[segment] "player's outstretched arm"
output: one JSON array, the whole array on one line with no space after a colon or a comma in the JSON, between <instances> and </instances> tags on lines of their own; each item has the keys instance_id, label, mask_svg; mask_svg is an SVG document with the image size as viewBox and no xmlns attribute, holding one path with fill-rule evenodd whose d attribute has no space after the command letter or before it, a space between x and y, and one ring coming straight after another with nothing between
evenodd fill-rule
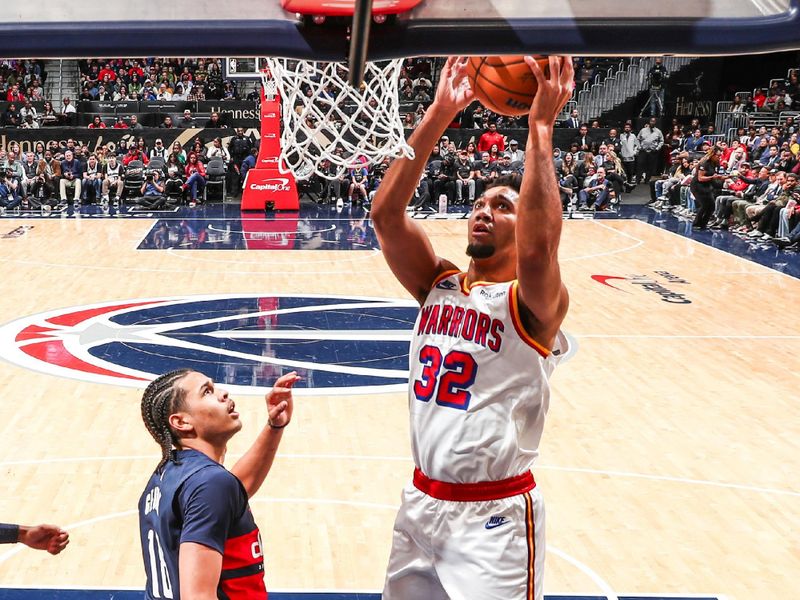
<instances>
[{"instance_id":1,"label":"player's outstretched arm","mask_svg":"<svg viewBox=\"0 0 800 600\"><path fill-rule=\"evenodd\" d=\"M271 468L281 440L283 430L291 420L293 412L292 388L300 378L295 371L280 377L266 397L268 413L268 423L262 430L251 447L236 463L230 470L242 482L249 497L253 496L262 485Z\"/></svg>"},{"instance_id":2,"label":"player's outstretched arm","mask_svg":"<svg viewBox=\"0 0 800 600\"><path fill-rule=\"evenodd\" d=\"M441 135L458 113L474 99L466 75L467 58L450 57L443 68L435 99L428 109L423 119L410 138L409 143L415 151L415 159L398 158L391 164L373 202L370 214L384 255L390 268L402 285L421 303L424 299L434 278L443 271L456 267L437 257L427 236L419 225L406 215L405 210L419 182L426 165L427 159Z\"/></svg>"},{"instance_id":3,"label":"player's outstretched arm","mask_svg":"<svg viewBox=\"0 0 800 600\"><path fill-rule=\"evenodd\" d=\"M562 207L552 160L552 131L557 116L571 95L574 84L574 75L571 57L550 56L548 75L531 56L525 58L538 83L538 90L534 98L529 116L529 134L525 152L525 170L519 200L516 235L518 262L519 298L529 330L539 342L549 348L567 311L568 295L561 279L558 255L562 226Z\"/></svg>"},{"instance_id":4,"label":"player's outstretched arm","mask_svg":"<svg viewBox=\"0 0 800 600\"><path fill-rule=\"evenodd\" d=\"M55 556L65 549L69 542L69 534L64 530L57 526L44 524L30 527L26 526L20 526L19 541L32 548L37 549L44 550Z\"/></svg>"}]
</instances>

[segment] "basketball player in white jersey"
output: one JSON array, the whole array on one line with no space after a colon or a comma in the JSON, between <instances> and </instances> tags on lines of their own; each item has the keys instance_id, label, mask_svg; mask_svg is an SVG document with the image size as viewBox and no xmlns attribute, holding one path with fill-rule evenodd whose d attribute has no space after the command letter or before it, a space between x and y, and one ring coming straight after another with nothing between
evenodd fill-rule
<instances>
[{"instance_id":1,"label":"basketball player in white jersey","mask_svg":"<svg viewBox=\"0 0 800 600\"><path fill-rule=\"evenodd\" d=\"M544 534L544 504L530 469L536 457L549 401L549 376L568 348L560 327L568 309L568 294L559 274L558 249L562 224L562 208L552 163L552 129L557 116L573 90L573 69L570 57L550 57L547 75L530 57L525 58L539 86L529 114L529 134L525 149L525 174L522 181L502 177L475 202L468 224L469 270L462 272L450 261L436 256L424 230L404 213L432 149L458 112L474 99L465 74L466 58L450 58L442 72L435 99L409 140L417 158L394 160L373 203L371 214L386 260L399 282L422 304L410 349L409 407L413 457L416 465L412 483L405 489L393 533L393 542L383 595L383 600L539 600L543 599Z\"/></svg>"}]
</instances>

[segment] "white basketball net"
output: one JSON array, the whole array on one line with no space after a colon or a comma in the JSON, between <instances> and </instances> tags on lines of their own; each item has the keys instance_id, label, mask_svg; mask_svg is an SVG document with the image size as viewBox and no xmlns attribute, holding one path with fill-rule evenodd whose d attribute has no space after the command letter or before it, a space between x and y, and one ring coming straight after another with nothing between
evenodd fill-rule
<instances>
[{"instance_id":1,"label":"white basketball net","mask_svg":"<svg viewBox=\"0 0 800 600\"><path fill-rule=\"evenodd\" d=\"M399 75L403 59L379 63L367 62L363 86L359 89L349 87L347 66L341 63L311 61L277 58L266 58L270 71L261 75L267 93L275 85L282 101L281 171L290 171L299 179L305 179L313 173L327 179L333 179L355 166L378 164L388 157L414 157L413 149L407 144L399 111Z\"/></svg>"}]
</instances>

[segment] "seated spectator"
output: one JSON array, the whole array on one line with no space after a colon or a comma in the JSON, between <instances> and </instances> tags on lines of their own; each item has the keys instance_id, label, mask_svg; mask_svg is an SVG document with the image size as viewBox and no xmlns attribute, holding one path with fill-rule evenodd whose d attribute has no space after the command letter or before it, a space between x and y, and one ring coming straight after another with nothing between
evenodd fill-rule
<instances>
[{"instance_id":1,"label":"seated spectator","mask_svg":"<svg viewBox=\"0 0 800 600\"><path fill-rule=\"evenodd\" d=\"M106 129L106 124L104 123L99 115L94 115L92 123L89 124L88 129Z\"/></svg>"},{"instance_id":2,"label":"seated spectator","mask_svg":"<svg viewBox=\"0 0 800 600\"><path fill-rule=\"evenodd\" d=\"M33 183L31 190L32 196L38 199L40 203L50 198L54 195L61 176L61 162L54 158L52 150L48 149L44 153L43 158L38 162L36 173L36 179Z\"/></svg>"},{"instance_id":3,"label":"seated spectator","mask_svg":"<svg viewBox=\"0 0 800 600\"><path fill-rule=\"evenodd\" d=\"M206 162L207 162L214 158L221 158L227 168L228 165L231 159L230 155L227 149L223 147L222 140L219 136L213 139L211 148L207 150L206 155Z\"/></svg>"},{"instance_id":4,"label":"seated spectator","mask_svg":"<svg viewBox=\"0 0 800 600\"><path fill-rule=\"evenodd\" d=\"M475 200L476 184L475 167L471 159L466 150L460 150L455 163L455 178L456 204L462 205L468 202L471 205Z\"/></svg>"},{"instance_id":5,"label":"seated spectator","mask_svg":"<svg viewBox=\"0 0 800 600\"><path fill-rule=\"evenodd\" d=\"M169 101L173 100L173 95L169 90L166 83L162 81L159 85L156 95L156 101Z\"/></svg>"},{"instance_id":6,"label":"seated spectator","mask_svg":"<svg viewBox=\"0 0 800 600\"><path fill-rule=\"evenodd\" d=\"M432 98L426 89L419 89L416 93L413 99L414 102L421 103L426 103L431 102Z\"/></svg>"},{"instance_id":7,"label":"seated spectator","mask_svg":"<svg viewBox=\"0 0 800 600\"><path fill-rule=\"evenodd\" d=\"M40 121L42 126L55 126L58 122L58 116L53 107L52 103L49 101L45 101L44 106L42 112L40 116Z\"/></svg>"},{"instance_id":8,"label":"seated spectator","mask_svg":"<svg viewBox=\"0 0 800 600\"><path fill-rule=\"evenodd\" d=\"M752 98L752 102L754 105L756 110L763 110L767 99L767 93L766 89L762 88L758 88L754 93Z\"/></svg>"},{"instance_id":9,"label":"seated spectator","mask_svg":"<svg viewBox=\"0 0 800 600\"><path fill-rule=\"evenodd\" d=\"M8 128L12 128L20 126L20 116L14 103L9 104L0 121L0 126Z\"/></svg>"},{"instance_id":10,"label":"seated spectator","mask_svg":"<svg viewBox=\"0 0 800 600\"><path fill-rule=\"evenodd\" d=\"M36 108L32 106L31 102L30 100L26 100L23 107L19 111L21 121L24 121L29 114L34 120L38 120L38 114Z\"/></svg>"},{"instance_id":11,"label":"seated spectator","mask_svg":"<svg viewBox=\"0 0 800 600\"><path fill-rule=\"evenodd\" d=\"M96 101L111 102L113 99L113 94L106 85L100 85L98 88L97 94L95 98Z\"/></svg>"},{"instance_id":12,"label":"seated spectator","mask_svg":"<svg viewBox=\"0 0 800 600\"><path fill-rule=\"evenodd\" d=\"M205 123L204 128L227 128L227 126L223 123L219 112L213 111L208 119Z\"/></svg>"},{"instance_id":13,"label":"seated spectator","mask_svg":"<svg viewBox=\"0 0 800 600\"><path fill-rule=\"evenodd\" d=\"M76 117L77 109L72 103L70 97L64 97L62 102L61 115L60 121L65 125L74 126Z\"/></svg>"},{"instance_id":14,"label":"seated spectator","mask_svg":"<svg viewBox=\"0 0 800 600\"><path fill-rule=\"evenodd\" d=\"M39 129L40 127L38 122L36 122L31 114L28 114L22 121L19 126L22 129Z\"/></svg>"},{"instance_id":15,"label":"seated spectator","mask_svg":"<svg viewBox=\"0 0 800 600\"><path fill-rule=\"evenodd\" d=\"M20 103L20 104L24 103L26 99L24 95L20 90L18 84L14 84L10 86L8 91L6 95L6 101L9 102Z\"/></svg>"},{"instance_id":16,"label":"seated spectator","mask_svg":"<svg viewBox=\"0 0 800 600\"><path fill-rule=\"evenodd\" d=\"M238 97L238 92L236 87L232 81L225 81L223 86L222 95L222 100L237 100L239 96Z\"/></svg>"},{"instance_id":17,"label":"seated spectator","mask_svg":"<svg viewBox=\"0 0 800 600\"><path fill-rule=\"evenodd\" d=\"M498 152L503 152L505 148L505 141L503 135L497 131L497 123L496 122L490 122L486 131L480 136L477 149L481 152L488 150L494 145L496 145Z\"/></svg>"},{"instance_id":18,"label":"seated spectator","mask_svg":"<svg viewBox=\"0 0 800 600\"><path fill-rule=\"evenodd\" d=\"M141 199L139 203L146 208L151 209L157 209L162 208L167 203L164 197L165 191L165 187L160 180L161 177L158 171L148 171L142 184L140 190Z\"/></svg>"},{"instance_id":19,"label":"seated spectator","mask_svg":"<svg viewBox=\"0 0 800 600\"><path fill-rule=\"evenodd\" d=\"M415 190L414 194L410 201L409 205L416 210L426 210L433 211L431 204L431 198L430 185L424 172L420 178L419 184Z\"/></svg>"},{"instance_id":20,"label":"seated spectator","mask_svg":"<svg viewBox=\"0 0 800 600\"><path fill-rule=\"evenodd\" d=\"M146 154L146 153L141 150L138 145L132 144L128 150L122 161L124 166L126 167L133 161L137 160L142 162L145 166L149 163L149 159Z\"/></svg>"},{"instance_id":21,"label":"seated spectator","mask_svg":"<svg viewBox=\"0 0 800 600\"><path fill-rule=\"evenodd\" d=\"M509 141L509 152L511 156L511 162L524 161L525 157L525 152L519 148L518 141L513 139Z\"/></svg>"},{"instance_id":22,"label":"seated spectator","mask_svg":"<svg viewBox=\"0 0 800 600\"><path fill-rule=\"evenodd\" d=\"M4 169L0 169L0 208L4 212L9 209L15 209L21 204L21 198L13 181L10 172Z\"/></svg>"},{"instance_id":23,"label":"seated spectator","mask_svg":"<svg viewBox=\"0 0 800 600\"><path fill-rule=\"evenodd\" d=\"M559 189L563 210L568 210L570 206L574 206L577 202L578 183L571 167L572 161L567 162L562 162L562 167L557 173ZM566 154L565 156L573 156L570 154Z\"/></svg>"},{"instance_id":24,"label":"seated spectator","mask_svg":"<svg viewBox=\"0 0 800 600\"><path fill-rule=\"evenodd\" d=\"M101 197L102 183L102 168L96 156L93 154L88 157L81 184L82 193L81 197L84 202L95 203Z\"/></svg>"},{"instance_id":25,"label":"seated spectator","mask_svg":"<svg viewBox=\"0 0 800 600\"><path fill-rule=\"evenodd\" d=\"M166 129L171 129L175 128L172 117L171 115L165 115L162 122L159 126L159 128Z\"/></svg>"},{"instance_id":26,"label":"seated spectator","mask_svg":"<svg viewBox=\"0 0 800 600\"><path fill-rule=\"evenodd\" d=\"M181 170L177 167L173 165L168 168L168 176L164 184L164 195L169 199L173 199L179 202L183 195L184 189L184 181L181 177Z\"/></svg>"},{"instance_id":27,"label":"seated spectator","mask_svg":"<svg viewBox=\"0 0 800 600\"><path fill-rule=\"evenodd\" d=\"M571 141L577 144L579 152L590 152L595 144L595 140L589 130L589 126L584 123L579 128L577 136Z\"/></svg>"},{"instance_id":28,"label":"seated spectator","mask_svg":"<svg viewBox=\"0 0 800 600\"><path fill-rule=\"evenodd\" d=\"M161 138L157 138L154 143L154 147L149 151L148 155L150 160L154 158L160 158L164 159L165 164L168 156L167 148L165 147Z\"/></svg>"},{"instance_id":29,"label":"seated spectator","mask_svg":"<svg viewBox=\"0 0 800 600\"><path fill-rule=\"evenodd\" d=\"M64 159L61 163L61 169L62 177L60 181L60 199L62 204L68 203L68 192L73 191L73 203L80 204L82 177L83 172L81 162L76 158L71 150L66 150L64 154Z\"/></svg>"},{"instance_id":30,"label":"seated spectator","mask_svg":"<svg viewBox=\"0 0 800 600\"><path fill-rule=\"evenodd\" d=\"M685 147L686 150L691 153L700 153L702 144L705 140L701 128L696 128L698 129L693 130L690 137L686 140Z\"/></svg>"},{"instance_id":31,"label":"seated spectator","mask_svg":"<svg viewBox=\"0 0 800 600\"><path fill-rule=\"evenodd\" d=\"M33 185L36 179L36 173L38 165L38 162L33 151L28 151L25 155L24 159L22 162L23 175L22 180L22 192L23 200L27 200L32 192Z\"/></svg>"},{"instance_id":32,"label":"seated spectator","mask_svg":"<svg viewBox=\"0 0 800 600\"><path fill-rule=\"evenodd\" d=\"M181 118L178 122L178 128L190 128L195 127L195 121L193 117L190 109L185 109Z\"/></svg>"},{"instance_id":33,"label":"seated spectator","mask_svg":"<svg viewBox=\"0 0 800 600\"><path fill-rule=\"evenodd\" d=\"M108 203L112 195L115 203L121 198L124 187L123 174L123 166L117 159L116 154L111 154L108 159L102 170L102 184L101 191L103 201Z\"/></svg>"},{"instance_id":34,"label":"seated spectator","mask_svg":"<svg viewBox=\"0 0 800 600\"><path fill-rule=\"evenodd\" d=\"M119 115L118 117L117 115L115 122L113 126L114 129L127 129L129 128L125 121L123 116Z\"/></svg>"},{"instance_id":35,"label":"seated spectator","mask_svg":"<svg viewBox=\"0 0 800 600\"><path fill-rule=\"evenodd\" d=\"M200 162L196 153L192 152L188 157L184 172L186 179L184 189L188 190L190 195L190 201L189 206L193 207L197 204L198 196L204 189L206 182L206 174L204 164Z\"/></svg>"},{"instance_id":36,"label":"seated spectator","mask_svg":"<svg viewBox=\"0 0 800 600\"><path fill-rule=\"evenodd\" d=\"M602 167L596 169L595 174L586 178L583 188L578 192L580 207L581 211L591 208L598 210L604 210L607 205L611 200L614 194L610 181L605 176L605 169Z\"/></svg>"},{"instance_id":37,"label":"seated spectator","mask_svg":"<svg viewBox=\"0 0 800 600\"><path fill-rule=\"evenodd\" d=\"M9 173L15 189L23 190L22 185L25 175L24 168L21 162L17 159L18 145L15 145L14 150L11 149L7 152L5 161L0 161L2 163L1 167Z\"/></svg>"}]
</instances>

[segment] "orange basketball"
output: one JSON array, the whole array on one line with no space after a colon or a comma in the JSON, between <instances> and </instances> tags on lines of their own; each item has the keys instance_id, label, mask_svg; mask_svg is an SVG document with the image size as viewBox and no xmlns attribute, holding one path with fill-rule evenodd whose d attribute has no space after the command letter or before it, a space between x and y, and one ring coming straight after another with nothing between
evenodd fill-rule
<instances>
[{"instance_id":1,"label":"orange basketball","mask_svg":"<svg viewBox=\"0 0 800 600\"><path fill-rule=\"evenodd\" d=\"M486 108L496 113L509 116L516 116L528 113L538 86L535 77L522 56L496 56L494 57L471 57L467 69L470 84L478 99ZM548 75L548 59L544 57L536 57L537 61Z\"/></svg>"}]
</instances>

